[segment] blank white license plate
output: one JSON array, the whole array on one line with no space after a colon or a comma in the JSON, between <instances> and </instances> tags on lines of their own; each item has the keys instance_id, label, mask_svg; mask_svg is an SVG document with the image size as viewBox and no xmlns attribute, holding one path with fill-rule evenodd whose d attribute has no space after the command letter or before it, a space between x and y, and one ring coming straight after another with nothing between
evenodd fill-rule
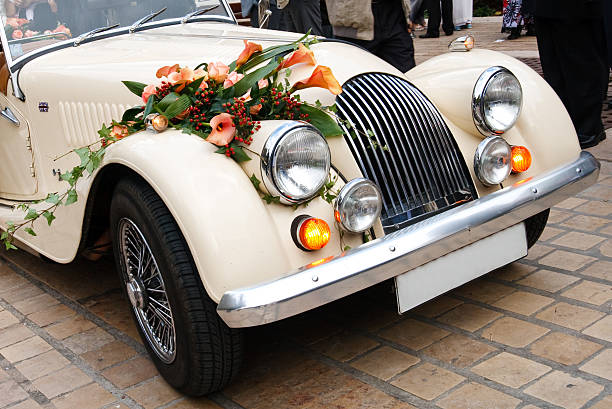
<instances>
[{"instance_id":1,"label":"blank white license plate","mask_svg":"<svg viewBox=\"0 0 612 409\"><path fill-rule=\"evenodd\" d=\"M498 268L524 257L527 253L527 248L525 228L523 222L511 227L441 257L400 275L395 278L398 307L399 312L402 313L435 297Z\"/></svg>"}]
</instances>

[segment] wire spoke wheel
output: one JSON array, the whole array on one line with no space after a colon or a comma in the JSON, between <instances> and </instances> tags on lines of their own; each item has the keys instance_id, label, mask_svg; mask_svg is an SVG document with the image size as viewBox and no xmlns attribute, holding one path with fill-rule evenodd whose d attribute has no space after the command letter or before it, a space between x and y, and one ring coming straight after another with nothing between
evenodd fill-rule
<instances>
[{"instance_id":1,"label":"wire spoke wheel","mask_svg":"<svg viewBox=\"0 0 612 409\"><path fill-rule=\"evenodd\" d=\"M176 356L176 331L172 312L166 291L164 281L154 256L147 242L139 228L129 218L122 218L119 223L119 246L125 272L124 277L127 293L140 326L148 342L161 361L167 364L172 363Z\"/></svg>"}]
</instances>

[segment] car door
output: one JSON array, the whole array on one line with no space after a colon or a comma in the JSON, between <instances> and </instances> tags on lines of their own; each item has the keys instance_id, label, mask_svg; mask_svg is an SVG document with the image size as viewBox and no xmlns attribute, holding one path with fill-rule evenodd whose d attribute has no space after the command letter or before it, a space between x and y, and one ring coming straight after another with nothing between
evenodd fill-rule
<instances>
[{"instance_id":1,"label":"car door","mask_svg":"<svg viewBox=\"0 0 612 409\"><path fill-rule=\"evenodd\" d=\"M0 93L0 198L13 199L27 198L37 193L37 183L34 165L34 159L28 123L23 115L6 95Z\"/></svg>"}]
</instances>

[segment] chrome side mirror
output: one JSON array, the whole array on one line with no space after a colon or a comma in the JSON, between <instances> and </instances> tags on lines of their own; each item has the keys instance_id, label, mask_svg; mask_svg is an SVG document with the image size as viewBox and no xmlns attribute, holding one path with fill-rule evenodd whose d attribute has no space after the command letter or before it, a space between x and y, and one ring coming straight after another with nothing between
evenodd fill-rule
<instances>
[{"instance_id":1,"label":"chrome side mirror","mask_svg":"<svg viewBox=\"0 0 612 409\"><path fill-rule=\"evenodd\" d=\"M257 5L258 9L258 24L259 28L267 28L269 24L269 20L272 13L270 9L270 0L259 0Z\"/></svg>"}]
</instances>

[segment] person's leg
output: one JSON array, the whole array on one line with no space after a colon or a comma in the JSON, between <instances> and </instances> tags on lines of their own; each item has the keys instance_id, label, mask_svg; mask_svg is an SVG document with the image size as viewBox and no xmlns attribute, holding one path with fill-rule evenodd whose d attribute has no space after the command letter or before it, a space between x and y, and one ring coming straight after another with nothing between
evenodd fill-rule
<instances>
[{"instance_id":1,"label":"person's leg","mask_svg":"<svg viewBox=\"0 0 612 409\"><path fill-rule=\"evenodd\" d=\"M376 49L372 51L379 57L386 61L402 72L406 72L415 66L414 53L414 48L412 38L408 32L402 5L400 1L395 0L375 3L372 7L375 24L375 40L378 43Z\"/></svg>"},{"instance_id":2,"label":"person's leg","mask_svg":"<svg viewBox=\"0 0 612 409\"><path fill-rule=\"evenodd\" d=\"M426 0L426 7L429 13L429 17L427 29L427 33L419 37L423 38L434 37L439 37L439 29L441 17L440 0Z\"/></svg>"},{"instance_id":3,"label":"person's leg","mask_svg":"<svg viewBox=\"0 0 612 409\"><path fill-rule=\"evenodd\" d=\"M453 15L453 0L441 0L441 8L442 24L443 30L446 35L452 35L454 30Z\"/></svg>"},{"instance_id":4,"label":"person's leg","mask_svg":"<svg viewBox=\"0 0 612 409\"><path fill-rule=\"evenodd\" d=\"M285 12L290 16L288 20L289 24L288 30L301 33L305 33L309 31L314 35L323 35L320 7L320 0L291 0L285 9Z\"/></svg>"}]
</instances>

